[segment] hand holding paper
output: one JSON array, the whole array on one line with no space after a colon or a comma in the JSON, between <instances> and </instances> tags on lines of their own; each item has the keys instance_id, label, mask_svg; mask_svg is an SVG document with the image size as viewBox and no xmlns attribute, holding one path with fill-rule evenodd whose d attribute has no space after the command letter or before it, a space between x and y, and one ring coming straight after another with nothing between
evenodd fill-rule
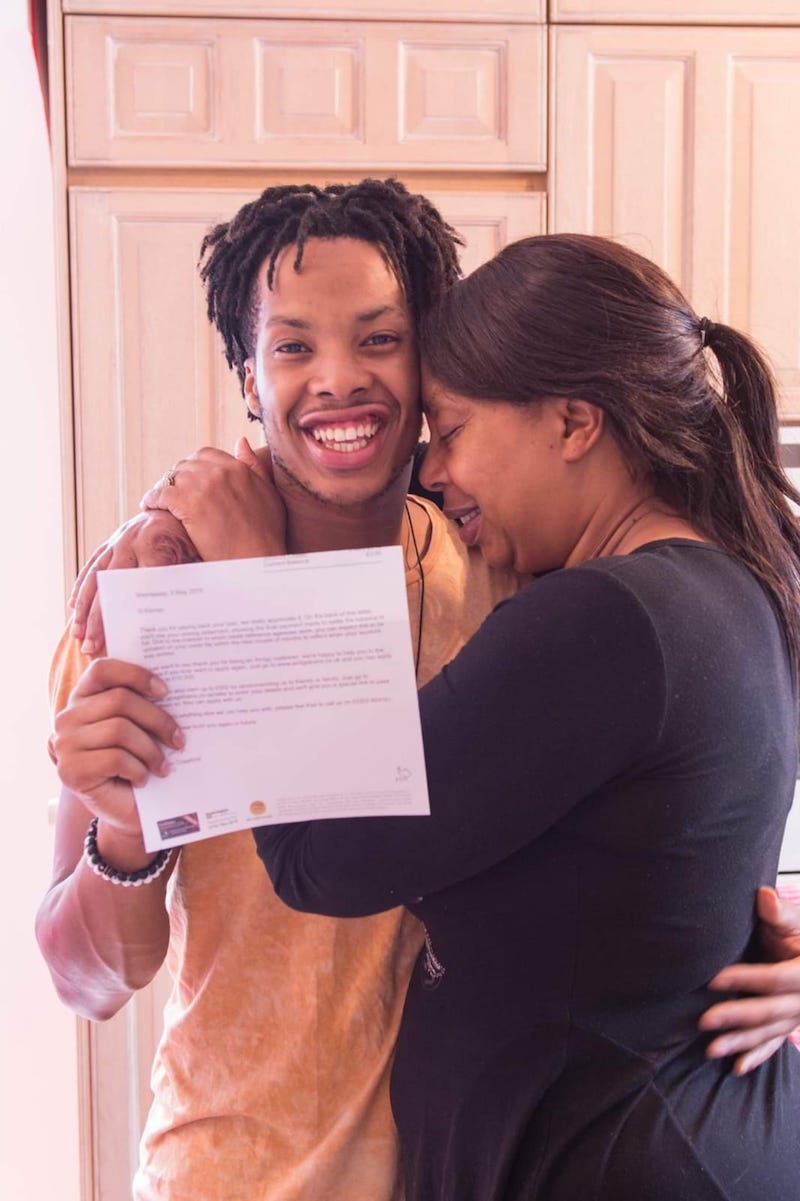
<instances>
[{"instance_id":1,"label":"hand holding paper","mask_svg":"<svg viewBox=\"0 0 800 1201\"><path fill-rule=\"evenodd\" d=\"M166 689L147 669L131 664L103 658L91 663L70 695L69 703L57 716L53 741L54 752L62 781L105 826L113 828L116 838L130 843L128 854L142 855L142 834L131 785L143 785L149 774L161 774L168 769L165 747L182 747L183 738L169 714L155 702L165 695ZM123 868L143 866L119 863Z\"/></svg>"}]
</instances>

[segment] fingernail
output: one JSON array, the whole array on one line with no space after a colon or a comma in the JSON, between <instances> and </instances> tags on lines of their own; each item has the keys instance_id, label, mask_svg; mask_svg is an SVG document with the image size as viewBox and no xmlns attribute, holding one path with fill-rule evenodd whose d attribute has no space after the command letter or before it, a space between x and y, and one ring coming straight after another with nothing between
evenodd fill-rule
<instances>
[{"instance_id":1,"label":"fingernail","mask_svg":"<svg viewBox=\"0 0 800 1201\"><path fill-rule=\"evenodd\" d=\"M173 746L179 749L183 748L185 744L185 737L181 731L176 729L173 734L172 741Z\"/></svg>"},{"instance_id":2,"label":"fingernail","mask_svg":"<svg viewBox=\"0 0 800 1201\"><path fill-rule=\"evenodd\" d=\"M149 684L151 695L160 698L162 698L167 695L168 690L166 685L158 677L151 677Z\"/></svg>"},{"instance_id":3,"label":"fingernail","mask_svg":"<svg viewBox=\"0 0 800 1201\"><path fill-rule=\"evenodd\" d=\"M97 645L95 639L88 638L83 641L81 648L82 654L89 655L94 654Z\"/></svg>"}]
</instances>

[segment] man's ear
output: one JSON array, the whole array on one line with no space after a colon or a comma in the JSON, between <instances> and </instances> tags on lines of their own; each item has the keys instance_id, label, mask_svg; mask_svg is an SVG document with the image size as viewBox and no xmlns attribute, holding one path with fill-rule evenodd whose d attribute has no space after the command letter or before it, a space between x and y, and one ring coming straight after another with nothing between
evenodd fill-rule
<instances>
[{"instance_id":1,"label":"man's ear","mask_svg":"<svg viewBox=\"0 0 800 1201\"><path fill-rule=\"evenodd\" d=\"M251 418L263 422L263 414L261 404L257 392L254 368L254 361L251 357L244 362L245 376L243 390L248 410Z\"/></svg>"},{"instance_id":2,"label":"man's ear","mask_svg":"<svg viewBox=\"0 0 800 1201\"><path fill-rule=\"evenodd\" d=\"M579 462L592 447L596 445L602 437L605 427L605 415L602 409L592 403L578 399L564 399L559 402L563 421L562 452L566 462Z\"/></svg>"}]
</instances>

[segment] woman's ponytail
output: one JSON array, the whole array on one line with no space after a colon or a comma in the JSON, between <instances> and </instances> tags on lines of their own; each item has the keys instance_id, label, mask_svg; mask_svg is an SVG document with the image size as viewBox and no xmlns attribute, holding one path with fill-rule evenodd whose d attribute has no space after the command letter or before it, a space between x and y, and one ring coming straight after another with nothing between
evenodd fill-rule
<instances>
[{"instance_id":1,"label":"woman's ponytail","mask_svg":"<svg viewBox=\"0 0 800 1201\"><path fill-rule=\"evenodd\" d=\"M720 380L714 436L729 448L729 471L724 471L724 454L720 462L727 479L718 478L720 493L714 506L713 522L722 542L747 562L769 590L785 628L796 671L800 671L800 525L791 504L800 505L800 493L789 480L780 461L777 388L767 360L750 339L728 326L702 319L698 327L703 346L715 355Z\"/></svg>"}]
</instances>

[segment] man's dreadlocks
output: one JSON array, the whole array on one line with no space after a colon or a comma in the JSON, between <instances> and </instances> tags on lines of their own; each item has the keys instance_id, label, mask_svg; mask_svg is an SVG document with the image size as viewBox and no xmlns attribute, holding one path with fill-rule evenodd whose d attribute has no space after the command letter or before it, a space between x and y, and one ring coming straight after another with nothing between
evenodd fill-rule
<instances>
[{"instance_id":1,"label":"man's dreadlocks","mask_svg":"<svg viewBox=\"0 0 800 1201\"><path fill-rule=\"evenodd\" d=\"M206 287L208 316L223 337L228 365L235 368L243 388L245 377L244 361L254 353L258 310L257 278L262 264L268 259L267 284L271 289L278 256L286 246L295 245L294 269L299 271L308 238L353 238L376 245L397 277L415 319L461 275L456 251L462 240L425 196L410 193L398 180L365 179L352 185L334 184L321 188L311 184L268 187L257 200L243 206L231 221L217 225L204 237L200 254L200 275Z\"/></svg>"}]
</instances>

